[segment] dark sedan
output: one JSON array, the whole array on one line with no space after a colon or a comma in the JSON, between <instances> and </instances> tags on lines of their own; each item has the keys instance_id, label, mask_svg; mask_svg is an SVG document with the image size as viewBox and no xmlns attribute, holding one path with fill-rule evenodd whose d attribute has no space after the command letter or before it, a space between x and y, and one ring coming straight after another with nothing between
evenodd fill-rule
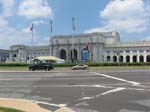
<instances>
[{"instance_id":1,"label":"dark sedan","mask_svg":"<svg viewBox=\"0 0 150 112\"><path fill-rule=\"evenodd\" d=\"M29 69L30 71L39 70L44 70L48 71L54 69L54 67L52 63L44 61L38 61L36 62L31 62L30 66L29 64Z\"/></svg>"}]
</instances>

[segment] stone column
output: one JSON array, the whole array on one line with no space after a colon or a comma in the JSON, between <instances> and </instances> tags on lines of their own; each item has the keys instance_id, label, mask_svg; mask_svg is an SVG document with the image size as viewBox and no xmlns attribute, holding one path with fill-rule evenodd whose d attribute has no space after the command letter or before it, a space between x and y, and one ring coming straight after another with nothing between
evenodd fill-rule
<instances>
[{"instance_id":1,"label":"stone column","mask_svg":"<svg viewBox=\"0 0 150 112\"><path fill-rule=\"evenodd\" d=\"M133 55L129 55L130 57L130 63L134 62L133 61Z\"/></svg>"},{"instance_id":2,"label":"stone column","mask_svg":"<svg viewBox=\"0 0 150 112\"><path fill-rule=\"evenodd\" d=\"M67 61L69 61L70 56L69 47L69 43L70 45L69 40L67 40L67 52L66 50L67 54L66 52L67 57Z\"/></svg>"},{"instance_id":3,"label":"stone column","mask_svg":"<svg viewBox=\"0 0 150 112\"><path fill-rule=\"evenodd\" d=\"M137 62L140 62L140 58L139 60L140 55L136 55L137 57Z\"/></svg>"},{"instance_id":4,"label":"stone column","mask_svg":"<svg viewBox=\"0 0 150 112\"><path fill-rule=\"evenodd\" d=\"M126 63L126 57L123 53L123 62Z\"/></svg>"},{"instance_id":5,"label":"stone column","mask_svg":"<svg viewBox=\"0 0 150 112\"><path fill-rule=\"evenodd\" d=\"M99 38L98 36L97 38L97 61L99 62L100 51Z\"/></svg>"}]
</instances>

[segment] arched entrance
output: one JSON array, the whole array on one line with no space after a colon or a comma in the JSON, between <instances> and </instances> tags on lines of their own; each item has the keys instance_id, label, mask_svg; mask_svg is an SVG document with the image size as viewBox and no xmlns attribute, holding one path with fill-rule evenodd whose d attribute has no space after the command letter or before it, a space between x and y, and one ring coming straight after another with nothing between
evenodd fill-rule
<instances>
[{"instance_id":1,"label":"arched entrance","mask_svg":"<svg viewBox=\"0 0 150 112\"><path fill-rule=\"evenodd\" d=\"M61 59L67 60L66 59L66 50L62 49L60 50L60 54L59 54Z\"/></svg>"},{"instance_id":2,"label":"arched entrance","mask_svg":"<svg viewBox=\"0 0 150 112\"><path fill-rule=\"evenodd\" d=\"M150 55L147 55L146 60L146 62L150 62Z\"/></svg>"},{"instance_id":3,"label":"arched entrance","mask_svg":"<svg viewBox=\"0 0 150 112\"><path fill-rule=\"evenodd\" d=\"M113 62L117 62L117 56L113 56Z\"/></svg>"},{"instance_id":4,"label":"arched entrance","mask_svg":"<svg viewBox=\"0 0 150 112\"><path fill-rule=\"evenodd\" d=\"M141 55L140 54L139 60L140 62L144 62L144 57Z\"/></svg>"},{"instance_id":5,"label":"arched entrance","mask_svg":"<svg viewBox=\"0 0 150 112\"><path fill-rule=\"evenodd\" d=\"M71 50L70 55L70 59L73 60L77 60L78 54L77 50L75 49L73 50Z\"/></svg>"},{"instance_id":6,"label":"arched entrance","mask_svg":"<svg viewBox=\"0 0 150 112\"><path fill-rule=\"evenodd\" d=\"M135 54L133 57L133 62L137 62L137 56Z\"/></svg>"},{"instance_id":7,"label":"arched entrance","mask_svg":"<svg viewBox=\"0 0 150 112\"><path fill-rule=\"evenodd\" d=\"M130 56L127 55L126 58L126 62L130 62Z\"/></svg>"},{"instance_id":8,"label":"arched entrance","mask_svg":"<svg viewBox=\"0 0 150 112\"><path fill-rule=\"evenodd\" d=\"M120 56L119 58L119 62L123 62L123 56Z\"/></svg>"},{"instance_id":9,"label":"arched entrance","mask_svg":"<svg viewBox=\"0 0 150 112\"><path fill-rule=\"evenodd\" d=\"M111 57L109 56L107 56L107 61L111 61Z\"/></svg>"}]
</instances>

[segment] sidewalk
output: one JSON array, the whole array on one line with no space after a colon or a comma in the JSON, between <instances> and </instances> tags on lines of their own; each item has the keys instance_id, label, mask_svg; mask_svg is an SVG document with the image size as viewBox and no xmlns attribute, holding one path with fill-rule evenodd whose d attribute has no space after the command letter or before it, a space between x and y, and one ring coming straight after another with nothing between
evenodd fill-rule
<instances>
[{"instance_id":1,"label":"sidewalk","mask_svg":"<svg viewBox=\"0 0 150 112\"><path fill-rule=\"evenodd\" d=\"M39 106L36 102L28 100L15 99L1 98L0 99L0 105L1 107L5 107L10 108L17 109L27 112L52 112L51 110L47 110ZM75 112L71 110L66 107L62 107L62 108L57 109L59 110L53 111L56 112Z\"/></svg>"}]
</instances>

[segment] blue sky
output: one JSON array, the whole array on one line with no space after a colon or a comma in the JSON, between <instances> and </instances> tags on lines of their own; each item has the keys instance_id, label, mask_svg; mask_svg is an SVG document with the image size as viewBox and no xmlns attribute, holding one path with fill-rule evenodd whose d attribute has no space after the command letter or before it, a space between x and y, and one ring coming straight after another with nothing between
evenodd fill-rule
<instances>
[{"instance_id":1,"label":"blue sky","mask_svg":"<svg viewBox=\"0 0 150 112\"><path fill-rule=\"evenodd\" d=\"M50 36L50 20L53 20L53 35L57 35L70 34L74 33L77 34L97 32L118 31L120 35L122 41L133 41L146 40L150 40L150 0L0 0L0 48L7 49L14 44L19 44L32 45L32 37L30 29L32 22L34 25L34 45L48 45L48 41ZM75 19L76 32L72 32L72 17L76 18Z\"/></svg>"}]
</instances>

